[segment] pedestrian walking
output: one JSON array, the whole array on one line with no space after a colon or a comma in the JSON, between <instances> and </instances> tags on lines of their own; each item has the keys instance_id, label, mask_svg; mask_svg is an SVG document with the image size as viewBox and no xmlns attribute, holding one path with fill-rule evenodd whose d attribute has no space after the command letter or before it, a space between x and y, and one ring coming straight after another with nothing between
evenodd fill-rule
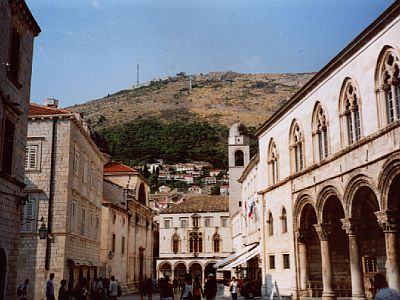
<instances>
[{"instance_id":1,"label":"pedestrian walking","mask_svg":"<svg viewBox=\"0 0 400 300\"><path fill-rule=\"evenodd\" d=\"M24 283L20 285L17 289L17 295L19 300L27 300L28 298L28 288L27 288L29 283L29 279L25 279Z\"/></svg>"},{"instance_id":2,"label":"pedestrian walking","mask_svg":"<svg viewBox=\"0 0 400 300\"><path fill-rule=\"evenodd\" d=\"M111 281L109 287L109 299L112 300L116 300L118 295L118 281L116 281L115 276L111 276Z\"/></svg>"},{"instance_id":3,"label":"pedestrian walking","mask_svg":"<svg viewBox=\"0 0 400 300\"><path fill-rule=\"evenodd\" d=\"M231 294L232 298L232 300L237 300L238 288L239 290L239 284L235 277L232 277L232 279L229 286L229 290Z\"/></svg>"},{"instance_id":4,"label":"pedestrian walking","mask_svg":"<svg viewBox=\"0 0 400 300\"><path fill-rule=\"evenodd\" d=\"M139 281L139 291L141 300L144 300L144 298L146 295L147 290L146 281L141 277Z\"/></svg>"},{"instance_id":5,"label":"pedestrian walking","mask_svg":"<svg viewBox=\"0 0 400 300\"><path fill-rule=\"evenodd\" d=\"M58 300L69 300L70 298L70 292L71 291L67 290L67 281L63 279L60 283L61 285L59 289L58 298Z\"/></svg>"},{"instance_id":6,"label":"pedestrian walking","mask_svg":"<svg viewBox=\"0 0 400 300\"><path fill-rule=\"evenodd\" d=\"M163 300L174 300L174 296L173 285L170 281L169 276L165 276L164 281L162 284L162 287L160 293L160 298Z\"/></svg>"},{"instance_id":7,"label":"pedestrian walking","mask_svg":"<svg viewBox=\"0 0 400 300\"><path fill-rule=\"evenodd\" d=\"M85 277L81 277L83 278L79 279L78 283L74 289L73 296L74 296L76 300L87 300L88 293L87 286L87 281Z\"/></svg>"},{"instance_id":8,"label":"pedestrian walking","mask_svg":"<svg viewBox=\"0 0 400 300\"><path fill-rule=\"evenodd\" d=\"M204 296L204 292L198 277L195 277L193 283L193 299L196 300L201 300L202 296Z\"/></svg>"},{"instance_id":9,"label":"pedestrian walking","mask_svg":"<svg viewBox=\"0 0 400 300\"><path fill-rule=\"evenodd\" d=\"M193 289L192 278L190 274L186 274L185 277L184 284L181 295L180 299L187 300L191 300L193 297Z\"/></svg>"},{"instance_id":10,"label":"pedestrian walking","mask_svg":"<svg viewBox=\"0 0 400 300\"><path fill-rule=\"evenodd\" d=\"M376 290L376 293L375 300L400 300L400 295L398 291L394 289L388 287L388 284L383 274L379 273L378 273L374 275L374 286Z\"/></svg>"},{"instance_id":11,"label":"pedestrian walking","mask_svg":"<svg viewBox=\"0 0 400 300\"><path fill-rule=\"evenodd\" d=\"M53 280L55 276L55 274L54 273L50 273L49 278L46 283L45 291L46 297L47 300L55 300L54 291L54 284Z\"/></svg>"},{"instance_id":12,"label":"pedestrian walking","mask_svg":"<svg viewBox=\"0 0 400 300\"><path fill-rule=\"evenodd\" d=\"M153 282L151 278L149 278L151 277L147 278L146 285L147 293L148 297L148 300L152 300L153 286Z\"/></svg>"},{"instance_id":13,"label":"pedestrian walking","mask_svg":"<svg viewBox=\"0 0 400 300\"><path fill-rule=\"evenodd\" d=\"M214 300L216 296L217 290L217 284L213 273L209 273L207 277L207 280L204 287L204 293L207 300Z\"/></svg>"}]
</instances>

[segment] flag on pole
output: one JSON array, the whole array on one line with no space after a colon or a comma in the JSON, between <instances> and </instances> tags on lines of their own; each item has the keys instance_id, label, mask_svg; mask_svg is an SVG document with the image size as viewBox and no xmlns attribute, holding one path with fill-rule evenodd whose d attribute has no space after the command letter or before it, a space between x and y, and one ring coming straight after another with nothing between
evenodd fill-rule
<instances>
[{"instance_id":1,"label":"flag on pole","mask_svg":"<svg viewBox=\"0 0 400 300\"><path fill-rule=\"evenodd\" d=\"M249 210L248 216L250 219L252 215L254 210L255 204L255 203L253 200L250 205Z\"/></svg>"}]
</instances>

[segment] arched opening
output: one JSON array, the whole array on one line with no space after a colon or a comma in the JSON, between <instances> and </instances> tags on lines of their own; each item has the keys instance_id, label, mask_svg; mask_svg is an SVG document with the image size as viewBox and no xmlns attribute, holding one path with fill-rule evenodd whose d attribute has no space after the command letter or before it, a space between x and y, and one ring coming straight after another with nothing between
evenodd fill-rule
<instances>
[{"instance_id":1,"label":"arched opening","mask_svg":"<svg viewBox=\"0 0 400 300\"><path fill-rule=\"evenodd\" d=\"M216 269L213 267L215 263L208 263L205 267L204 273L204 277L205 279L207 275L211 273L215 275L214 276L216 275Z\"/></svg>"},{"instance_id":2,"label":"arched opening","mask_svg":"<svg viewBox=\"0 0 400 300\"><path fill-rule=\"evenodd\" d=\"M144 205L146 205L146 194L145 187L143 183L141 183L139 189L139 202Z\"/></svg>"},{"instance_id":3,"label":"arched opening","mask_svg":"<svg viewBox=\"0 0 400 300\"><path fill-rule=\"evenodd\" d=\"M374 275L378 272L385 273L385 264L386 260L385 241L384 234L377 221L377 217L374 213L380 210L375 193L367 186L363 186L357 190L352 201L352 219L360 221L359 226L360 226L357 237L361 259L361 262L363 266L364 288L368 298L372 298L373 296L370 290L371 286L371 281Z\"/></svg>"},{"instance_id":4,"label":"arched opening","mask_svg":"<svg viewBox=\"0 0 400 300\"><path fill-rule=\"evenodd\" d=\"M342 227L343 226L341 221L345 216L341 202L337 197L333 195L326 200L323 210L323 224L330 224L331 231L328 237L330 258L332 273L332 286L338 297L349 297L352 295L351 282L349 248L349 242L348 237L345 231Z\"/></svg>"},{"instance_id":5,"label":"arched opening","mask_svg":"<svg viewBox=\"0 0 400 300\"><path fill-rule=\"evenodd\" d=\"M281 229L282 233L287 233L287 215L286 210L283 206L280 218L281 220Z\"/></svg>"},{"instance_id":6,"label":"arched opening","mask_svg":"<svg viewBox=\"0 0 400 300\"><path fill-rule=\"evenodd\" d=\"M235 153L235 166L244 166L244 154L242 150L237 150Z\"/></svg>"},{"instance_id":7,"label":"arched opening","mask_svg":"<svg viewBox=\"0 0 400 300\"><path fill-rule=\"evenodd\" d=\"M193 278L197 277L201 283L202 281L202 268L200 264L198 263L193 263L190 267L189 273L192 277Z\"/></svg>"},{"instance_id":8,"label":"arched opening","mask_svg":"<svg viewBox=\"0 0 400 300\"><path fill-rule=\"evenodd\" d=\"M174 234L172 238L172 251L175 255L176 254L179 252L179 239L180 241L178 234Z\"/></svg>"},{"instance_id":9,"label":"arched opening","mask_svg":"<svg viewBox=\"0 0 400 300\"><path fill-rule=\"evenodd\" d=\"M221 243L221 239L219 234L217 233L216 232L213 236L213 252L219 252L221 251L220 247Z\"/></svg>"},{"instance_id":10,"label":"arched opening","mask_svg":"<svg viewBox=\"0 0 400 300\"><path fill-rule=\"evenodd\" d=\"M182 279L183 280L187 272L187 269L184 263L179 263L175 266L174 271L174 278L180 280L178 279Z\"/></svg>"},{"instance_id":11,"label":"arched opening","mask_svg":"<svg viewBox=\"0 0 400 300\"><path fill-rule=\"evenodd\" d=\"M167 276L171 277L172 273L172 268L170 264L168 263L163 263L159 268L159 278L165 278Z\"/></svg>"},{"instance_id":12,"label":"arched opening","mask_svg":"<svg viewBox=\"0 0 400 300\"><path fill-rule=\"evenodd\" d=\"M273 235L273 217L271 212L269 212L267 223L268 225L268 235L271 236Z\"/></svg>"},{"instance_id":13,"label":"arched opening","mask_svg":"<svg viewBox=\"0 0 400 300\"><path fill-rule=\"evenodd\" d=\"M4 299L5 289L6 283L7 265L7 260L6 255L4 249L0 248L0 299Z\"/></svg>"},{"instance_id":14,"label":"arched opening","mask_svg":"<svg viewBox=\"0 0 400 300\"><path fill-rule=\"evenodd\" d=\"M300 276L301 280L300 287L304 294L311 297L320 297L322 288L322 275L321 252L320 241L314 226L317 222L317 216L314 207L309 203L303 207L301 214L300 220L299 239L298 237L299 244Z\"/></svg>"}]
</instances>

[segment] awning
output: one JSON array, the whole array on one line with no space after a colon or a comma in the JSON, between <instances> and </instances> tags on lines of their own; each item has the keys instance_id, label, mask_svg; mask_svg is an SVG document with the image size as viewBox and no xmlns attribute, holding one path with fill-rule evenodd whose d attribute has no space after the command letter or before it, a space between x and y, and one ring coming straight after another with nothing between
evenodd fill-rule
<instances>
[{"instance_id":1,"label":"awning","mask_svg":"<svg viewBox=\"0 0 400 300\"><path fill-rule=\"evenodd\" d=\"M230 270L238 265L242 264L243 263L260 254L261 254L261 245L257 245L257 246L248 252L243 255L239 257L235 260L229 264L222 268L222 270Z\"/></svg>"},{"instance_id":2,"label":"awning","mask_svg":"<svg viewBox=\"0 0 400 300\"><path fill-rule=\"evenodd\" d=\"M75 259L67 259L67 263L72 266L80 266L97 267L101 267L102 265L102 263L89 260Z\"/></svg>"},{"instance_id":3,"label":"awning","mask_svg":"<svg viewBox=\"0 0 400 300\"><path fill-rule=\"evenodd\" d=\"M254 244L249 245L241 249L237 252L216 263L213 267L216 269L220 268L230 263L235 260L236 260L241 256L247 253L253 249L258 245L258 243L254 243Z\"/></svg>"}]
</instances>

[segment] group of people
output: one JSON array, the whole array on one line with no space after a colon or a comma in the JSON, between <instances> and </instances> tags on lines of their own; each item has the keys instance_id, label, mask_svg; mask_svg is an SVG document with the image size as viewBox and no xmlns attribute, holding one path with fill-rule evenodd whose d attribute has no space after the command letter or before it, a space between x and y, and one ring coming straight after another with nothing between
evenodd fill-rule
<instances>
[{"instance_id":1,"label":"group of people","mask_svg":"<svg viewBox=\"0 0 400 300\"><path fill-rule=\"evenodd\" d=\"M96 278L91 281L90 285L85 277L80 278L76 286L67 286L67 282L65 279L61 280L58 292L58 300L68 300L72 299L81 300L115 300L120 294L120 288L118 282L113 275L111 279L105 278ZM55 293L54 282L55 274L51 273L45 287L45 292L46 300L55 300ZM29 296L28 289L29 279L26 279L17 289L17 296L19 300L24 300L33 299Z\"/></svg>"},{"instance_id":2,"label":"group of people","mask_svg":"<svg viewBox=\"0 0 400 300\"><path fill-rule=\"evenodd\" d=\"M169 276L165 276L165 278L159 282L160 294L160 300L175 300L175 294L179 288L181 292L179 299L182 300L200 300L203 296L208 300L214 300L216 296L217 292L217 285L215 277L213 273L207 275L207 279L203 288L200 281L198 277L191 278L193 277L190 274L186 274L182 283L178 285L177 283L178 281L171 282Z\"/></svg>"},{"instance_id":3,"label":"group of people","mask_svg":"<svg viewBox=\"0 0 400 300\"><path fill-rule=\"evenodd\" d=\"M144 298L147 294L148 297L148 300L152 300L153 288L153 282L151 278L146 278L148 279L142 278L139 282L139 291L141 298L141 300L144 300Z\"/></svg>"}]
</instances>

